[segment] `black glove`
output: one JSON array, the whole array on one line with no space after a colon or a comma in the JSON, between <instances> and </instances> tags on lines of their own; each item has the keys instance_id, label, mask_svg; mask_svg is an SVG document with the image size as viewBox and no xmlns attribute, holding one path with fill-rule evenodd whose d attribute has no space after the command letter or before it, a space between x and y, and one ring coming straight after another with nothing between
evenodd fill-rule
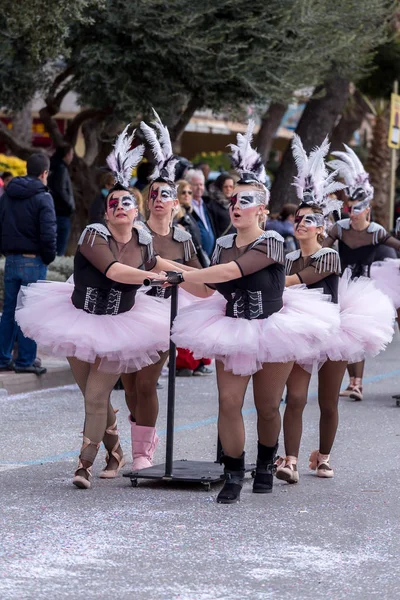
<instances>
[{"instance_id":1,"label":"black glove","mask_svg":"<svg viewBox=\"0 0 400 600\"><path fill-rule=\"evenodd\" d=\"M173 285L177 285L181 284L184 280L183 274L182 272L168 271L166 272L167 276L167 279L168 283Z\"/></svg>"}]
</instances>

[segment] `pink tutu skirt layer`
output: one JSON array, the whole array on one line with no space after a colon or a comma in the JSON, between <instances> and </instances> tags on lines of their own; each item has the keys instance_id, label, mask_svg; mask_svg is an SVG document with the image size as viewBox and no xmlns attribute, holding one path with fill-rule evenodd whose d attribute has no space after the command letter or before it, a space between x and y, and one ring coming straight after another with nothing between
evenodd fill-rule
<instances>
[{"instance_id":1,"label":"pink tutu skirt layer","mask_svg":"<svg viewBox=\"0 0 400 600\"><path fill-rule=\"evenodd\" d=\"M400 308L400 259L385 259L384 261L376 262L371 265L371 278L375 283L379 290L380 290L390 298L393 304L396 309Z\"/></svg>"},{"instance_id":2,"label":"pink tutu skirt layer","mask_svg":"<svg viewBox=\"0 0 400 600\"><path fill-rule=\"evenodd\" d=\"M321 356L321 361L328 359L335 361L345 360L351 363L374 357L386 348L393 338L395 313L391 302L385 294L379 290L371 279L363 277L353 280L346 273L342 276L339 285L340 328L337 333L333 336L325 352Z\"/></svg>"},{"instance_id":3,"label":"pink tutu skirt layer","mask_svg":"<svg viewBox=\"0 0 400 600\"><path fill-rule=\"evenodd\" d=\"M218 292L210 298L183 308L174 322L172 339L177 346L191 350L196 358L201 359L204 355L223 361L225 369L239 375L250 375L260 370L264 362L290 362L296 360L311 361L321 353L322 345L331 332L339 328L339 315L337 306L329 302L329 297L323 295L320 290L309 290L304 286L295 286L285 290L283 297L284 307L278 312L265 319L249 320L225 316L226 300Z\"/></svg>"},{"instance_id":4,"label":"pink tutu skirt layer","mask_svg":"<svg viewBox=\"0 0 400 600\"><path fill-rule=\"evenodd\" d=\"M37 282L21 289L16 314L16 319L25 336L35 340L40 347L49 354L61 357L73 357L93 364L98 356L100 360L99 370L112 373L124 373L137 371L158 361L160 352L168 350L169 344L169 305L161 300L137 293L134 307L129 311L115 315L94 315L74 307L71 301L72 288L69 283L49 282Z\"/></svg>"}]
</instances>

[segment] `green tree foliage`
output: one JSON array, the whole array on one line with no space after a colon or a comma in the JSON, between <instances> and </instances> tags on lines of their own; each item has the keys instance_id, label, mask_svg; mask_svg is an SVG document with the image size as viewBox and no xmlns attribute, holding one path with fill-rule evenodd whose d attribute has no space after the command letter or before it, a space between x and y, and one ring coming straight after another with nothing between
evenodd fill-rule
<instances>
[{"instance_id":1,"label":"green tree foliage","mask_svg":"<svg viewBox=\"0 0 400 600\"><path fill-rule=\"evenodd\" d=\"M13 110L18 110L33 97L36 91L41 91L51 84L56 68L52 63L69 53L67 41L72 23L85 22L93 22L87 10L101 7L104 0L42 0L36 3L29 0L8 3L0 13L0 61L1 77L0 90L1 106Z\"/></svg>"},{"instance_id":2,"label":"green tree foliage","mask_svg":"<svg viewBox=\"0 0 400 600\"><path fill-rule=\"evenodd\" d=\"M289 101L295 89L318 85L334 67L343 76L355 76L363 72L371 48L382 35L384 21L391 3L387 0L366 0L362 3L325 0L252 0L201 0L135 0L128 2L120 0L62 0L55 2L45 0L39 5L25 1L1 18L0 63L3 74L0 84L2 104L12 109L19 108L38 88L45 91L56 71L48 66L61 56L70 76L69 85L78 92L84 105L103 110L123 120L130 120L140 113L147 113L153 104L174 123L190 105L191 112L199 107L233 110L249 103L265 103L266 99L281 102Z\"/></svg>"}]
</instances>

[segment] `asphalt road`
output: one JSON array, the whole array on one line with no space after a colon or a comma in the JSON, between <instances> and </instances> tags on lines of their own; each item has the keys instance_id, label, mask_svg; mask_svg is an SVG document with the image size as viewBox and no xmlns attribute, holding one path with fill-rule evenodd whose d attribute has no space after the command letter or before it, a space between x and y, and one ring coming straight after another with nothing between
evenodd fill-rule
<instances>
[{"instance_id":1,"label":"asphalt road","mask_svg":"<svg viewBox=\"0 0 400 600\"><path fill-rule=\"evenodd\" d=\"M252 495L250 477L244 487L241 504L230 506L217 505L214 501L219 486L205 492L200 486L178 486L141 483L135 490L125 478L108 481L95 478L91 491L77 490L71 483L80 445L84 406L78 389L71 387L0 399L1 445L0 452L0 600L14 599L197 600L283 600L400 599L400 513L399 474L400 410L390 396L400 390L399 336L386 352L368 365L364 400L361 404L341 399L341 422L332 457L336 475L332 480L317 479L307 468L308 453L317 447L318 408L313 392L306 410L300 467L300 483L294 487L277 481L272 496ZM177 380L175 457L214 460L216 449L216 392L214 376ZM248 459L255 460L255 414L249 392L245 407ZM114 404L120 408L119 423L125 450L129 451L129 426L122 392L114 392ZM156 460L163 461L166 418L166 387L160 392L161 410L158 427L162 438ZM103 466L103 450L94 467L97 474Z\"/></svg>"}]
</instances>

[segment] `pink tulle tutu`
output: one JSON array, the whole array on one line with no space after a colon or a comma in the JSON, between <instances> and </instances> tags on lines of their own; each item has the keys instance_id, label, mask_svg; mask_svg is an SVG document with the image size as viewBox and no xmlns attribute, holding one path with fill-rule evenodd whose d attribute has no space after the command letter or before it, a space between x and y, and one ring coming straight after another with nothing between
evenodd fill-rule
<instances>
[{"instance_id":1,"label":"pink tulle tutu","mask_svg":"<svg viewBox=\"0 0 400 600\"><path fill-rule=\"evenodd\" d=\"M99 370L112 373L123 373L137 371L158 361L160 352L169 349L169 325L170 319L168 303L158 299L137 293L134 307L129 311L115 315L94 315L74 307L71 300L72 288L70 283L49 282L34 283L22 288L18 300L16 319L25 336L34 339L41 348L49 354L61 357L74 357L93 364L98 356L101 360Z\"/></svg>"},{"instance_id":2,"label":"pink tulle tutu","mask_svg":"<svg viewBox=\"0 0 400 600\"><path fill-rule=\"evenodd\" d=\"M332 337L325 351L321 355L321 363L328 358L333 361L347 361L351 363L374 357L386 348L393 338L395 313L391 302L385 294L379 290L371 279L364 277L351 280L349 274L345 273L340 280L339 289L340 328Z\"/></svg>"},{"instance_id":3,"label":"pink tulle tutu","mask_svg":"<svg viewBox=\"0 0 400 600\"><path fill-rule=\"evenodd\" d=\"M400 308L400 259L385 259L384 261L375 262L371 266L370 276L378 288L380 290L390 298L393 304L396 309Z\"/></svg>"},{"instance_id":4,"label":"pink tulle tutu","mask_svg":"<svg viewBox=\"0 0 400 600\"><path fill-rule=\"evenodd\" d=\"M239 375L250 375L260 370L264 362L289 362L295 360L311 361L320 353L323 343L333 331L339 327L339 315L337 306L331 303L328 296L324 296L321 290L308 290L304 285L287 288L283 295L284 307L278 312L265 319L249 320L225 316L226 300L218 293L200 303L195 303L182 309L174 322L172 338L177 346L191 350L196 358L201 359L204 355L223 361L225 369Z\"/></svg>"}]
</instances>

